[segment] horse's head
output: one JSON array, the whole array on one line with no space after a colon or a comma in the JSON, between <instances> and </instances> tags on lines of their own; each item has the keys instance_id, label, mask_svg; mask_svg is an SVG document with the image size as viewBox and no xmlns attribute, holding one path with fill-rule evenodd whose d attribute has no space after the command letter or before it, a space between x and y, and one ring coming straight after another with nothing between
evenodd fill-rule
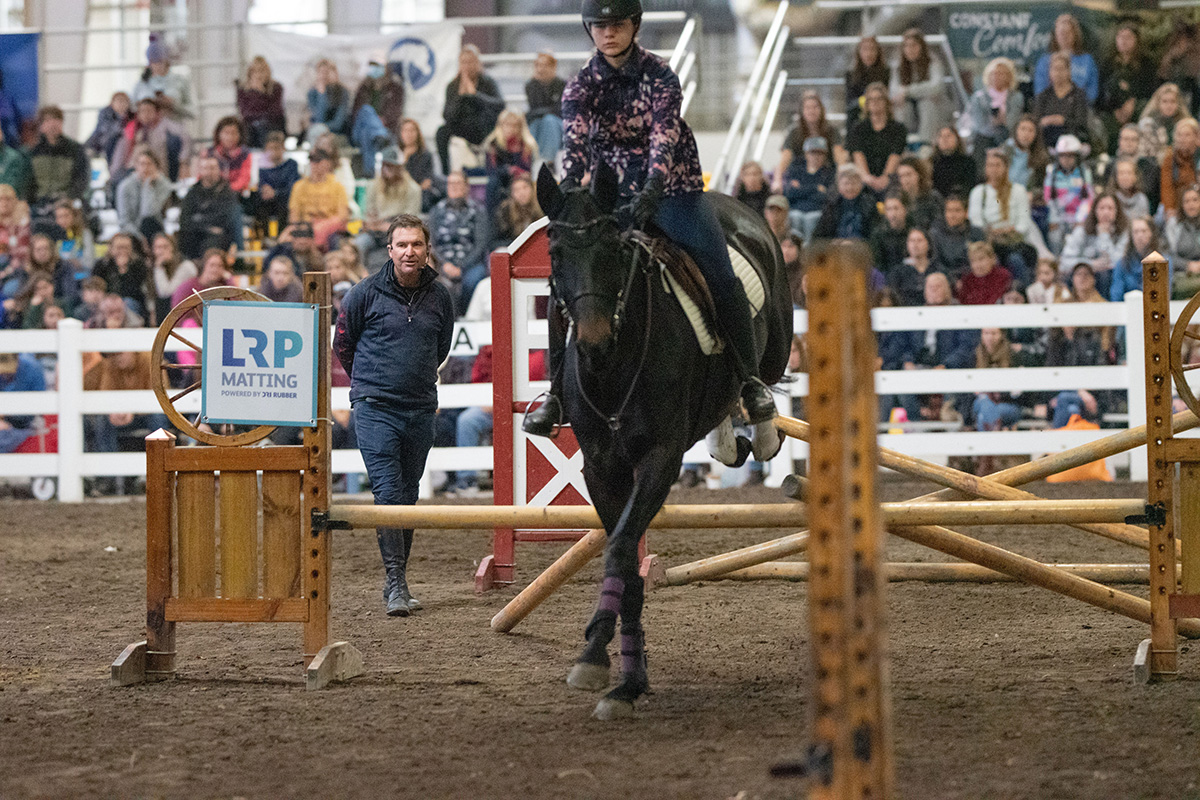
<instances>
[{"instance_id":1,"label":"horse's head","mask_svg":"<svg viewBox=\"0 0 1200 800\"><path fill-rule=\"evenodd\" d=\"M550 220L551 287L554 298L564 306L573 326L577 343L586 350L603 351L610 345L615 333L622 293L631 266L623 254L626 250L615 214L618 195L617 176L607 164L602 164L593 177L592 193L582 188L573 188L563 192L547 168L540 169L537 187L539 204Z\"/></svg>"}]
</instances>

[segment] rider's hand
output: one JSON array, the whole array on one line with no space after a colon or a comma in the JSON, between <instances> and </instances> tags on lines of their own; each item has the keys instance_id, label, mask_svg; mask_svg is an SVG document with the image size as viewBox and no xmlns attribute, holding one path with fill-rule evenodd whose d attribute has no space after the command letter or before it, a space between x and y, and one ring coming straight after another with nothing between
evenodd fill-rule
<instances>
[{"instance_id":1,"label":"rider's hand","mask_svg":"<svg viewBox=\"0 0 1200 800\"><path fill-rule=\"evenodd\" d=\"M656 174L649 178L641 191L637 194L632 203L632 215L634 223L637 227L641 228L654 217L664 190L664 182L661 176Z\"/></svg>"}]
</instances>

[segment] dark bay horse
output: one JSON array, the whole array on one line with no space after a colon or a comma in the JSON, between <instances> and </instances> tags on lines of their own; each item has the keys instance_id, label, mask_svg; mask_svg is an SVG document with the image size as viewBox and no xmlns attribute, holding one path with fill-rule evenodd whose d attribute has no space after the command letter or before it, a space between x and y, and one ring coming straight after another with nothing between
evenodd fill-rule
<instances>
[{"instance_id":1,"label":"dark bay horse","mask_svg":"<svg viewBox=\"0 0 1200 800\"><path fill-rule=\"evenodd\" d=\"M729 351L705 356L678 302L664 289L659 265L624 234L617 221L617 178L606 164L594 176L592 192L574 188L563 193L547 169L539 172L538 199L549 220L552 310L566 324L551 324L551 336L566 337L565 348L552 369L561 369L562 405L583 453L586 485L608 535L605 573L598 608L585 631L587 645L567 680L575 688L598 691L609 686L610 661L607 649L621 620L621 680L596 706L595 716L606 719L633 714L633 703L648 690L642 622L644 587L637 563L638 544L679 475L685 451L731 414L739 400L740 383ZM761 377L768 385L778 381L786 369L792 332L792 309L780 247L762 217L728 196L712 194L728 242L757 269L767 296L756 321Z\"/></svg>"}]
</instances>

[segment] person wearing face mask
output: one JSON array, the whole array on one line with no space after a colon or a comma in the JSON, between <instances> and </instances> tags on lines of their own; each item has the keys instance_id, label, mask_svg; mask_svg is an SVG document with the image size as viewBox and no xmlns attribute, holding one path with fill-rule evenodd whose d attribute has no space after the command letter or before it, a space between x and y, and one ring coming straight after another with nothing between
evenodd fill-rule
<instances>
[{"instance_id":1,"label":"person wearing face mask","mask_svg":"<svg viewBox=\"0 0 1200 800\"><path fill-rule=\"evenodd\" d=\"M459 72L447 86L443 114L445 123L436 131L436 144L443 171L447 172L464 167L462 163L451 163L450 149L451 139L455 137L463 139L469 145L478 147L496 126L501 112L505 106L503 95L497 83L483 71L479 49L473 45L463 45L459 58Z\"/></svg>"},{"instance_id":2,"label":"person wearing face mask","mask_svg":"<svg viewBox=\"0 0 1200 800\"><path fill-rule=\"evenodd\" d=\"M355 93L351 111L352 126L350 134L350 141L359 148L362 158L362 172L364 177L374 177L376 153L394 143L389 132L396 129L403 115L405 100L405 92L402 78L396 70L390 69L383 57L369 61L366 76Z\"/></svg>"}]
</instances>

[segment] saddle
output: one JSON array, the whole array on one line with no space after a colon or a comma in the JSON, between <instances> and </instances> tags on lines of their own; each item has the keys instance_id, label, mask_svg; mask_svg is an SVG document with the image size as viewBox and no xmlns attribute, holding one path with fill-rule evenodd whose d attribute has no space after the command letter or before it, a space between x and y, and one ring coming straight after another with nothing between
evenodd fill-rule
<instances>
[{"instance_id":1,"label":"saddle","mask_svg":"<svg viewBox=\"0 0 1200 800\"><path fill-rule=\"evenodd\" d=\"M635 230L628 234L631 241L647 253L652 262L659 266L664 290L676 298L692 326L702 350L707 356L721 351L724 346L717 336L719 330L713 298L708 285L694 259L681 247L670 239ZM752 316L757 315L765 301L765 289L757 272L740 252L727 245L735 275L742 283L747 295Z\"/></svg>"}]
</instances>

